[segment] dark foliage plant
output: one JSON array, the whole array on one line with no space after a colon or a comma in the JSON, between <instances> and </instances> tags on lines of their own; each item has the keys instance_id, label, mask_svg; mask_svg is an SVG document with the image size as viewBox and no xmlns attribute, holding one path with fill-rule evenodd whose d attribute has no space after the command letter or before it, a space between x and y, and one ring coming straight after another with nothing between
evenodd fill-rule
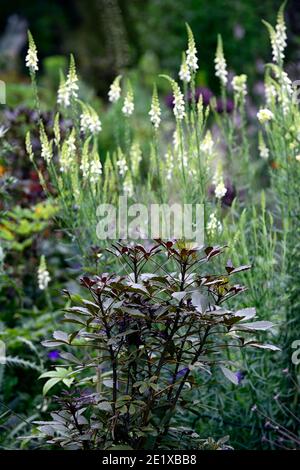
<instances>
[{"instance_id":1,"label":"dark foliage plant","mask_svg":"<svg viewBox=\"0 0 300 470\"><path fill-rule=\"evenodd\" d=\"M64 320L76 327L71 332L55 331L52 340L45 341L43 345L53 348L62 347L66 350L60 354L65 363L60 367L42 375L49 379L45 386L47 390L60 381L73 386L55 398L57 409L52 415L52 421L37 422L40 431L49 444L78 449L113 449L122 448L135 449L180 448L183 433L187 448L201 448L201 438L192 430L184 429L176 424L176 413L185 406L185 396L190 390L200 386L202 374L213 374L218 366L231 382L237 384L238 379L230 369L224 366L227 356L224 352L248 346L275 349L272 345L262 345L253 336L256 330L268 330L273 324L265 321L251 321L255 316L255 309L249 308L233 311L224 306L226 302L244 291L245 287L231 281L236 273L247 270L250 266L235 268L228 261L223 274L204 274L206 264L224 251L224 247L195 248L183 242L156 240L151 246L115 244L110 252L122 261L129 273L125 275L104 274L92 277L84 276L80 283L89 293L89 300L77 295L68 294L74 305L66 309ZM145 272L151 262L153 273Z\"/></svg>"}]
</instances>

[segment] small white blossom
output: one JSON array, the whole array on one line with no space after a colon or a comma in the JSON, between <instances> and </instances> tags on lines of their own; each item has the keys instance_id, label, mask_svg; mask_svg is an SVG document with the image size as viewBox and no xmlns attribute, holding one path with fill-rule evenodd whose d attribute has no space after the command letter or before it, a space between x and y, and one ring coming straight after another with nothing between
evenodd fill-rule
<instances>
[{"instance_id":1,"label":"small white blossom","mask_svg":"<svg viewBox=\"0 0 300 470\"><path fill-rule=\"evenodd\" d=\"M269 157L269 150L265 143L262 133L263 132L259 132L258 139L258 146L259 154L261 158L266 159Z\"/></svg>"},{"instance_id":2,"label":"small white blossom","mask_svg":"<svg viewBox=\"0 0 300 470\"><path fill-rule=\"evenodd\" d=\"M227 192L227 188L225 186L222 171L221 167L218 167L218 168L213 178L213 183L215 187L215 196L217 199L221 199L225 196Z\"/></svg>"},{"instance_id":3,"label":"small white blossom","mask_svg":"<svg viewBox=\"0 0 300 470\"><path fill-rule=\"evenodd\" d=\"M284 116L285 115L287 114L291 104L291 101L293 92L293 88L292 83L286 72L279 67L274 66L274 69L276 78L277 78L281 86L281 90L278 94L278 102L281 103L281 104Z\"/></svg>"},{"instance_id":4,"label":"small white blossom","mask_svg":"<svg viewBox=\"0 0 300 470\"><path fill-rule=\"evenodd\" d=\"M67 108L69 105L70 107L70 93L66 82L62 76L61 79L61 80L57 95L57 103Z\"/></svg>"},{"instance_id":5,"label":"small white blossom","mask_svg":"<svg viewBox=\"0 0 300 470\"><path fill-rule=\"evenodd\" d=\"M98 155L98 158L96 158L91 162L90 167L90 175L89 177L92 184L97 182L99 179L99 177L102 173L102 166Z\"/></svg>"},{"instance_id":6,"label":"small white blossom","mask_svg":"<svg viewBox=\"0 0 300 470\"><path fill-rule=\"evenodd\" d=\"M128 174L123 184L123 189L124 193L128 195L130 197L132 197L134 193L134 190L132 180L129 174Z\"/></svg>"},{"instance_id":7,"label":"small white blossom","mask_svg":"<svg viewBox=\"0 0 300 470\"><path fill-rule=\"evenodd\" d=\"M234 91L239 99L244 100L247 94L247 86L246 84L247 80L247 76L244 74L241 75L233 77L232 82L232 86Z\"/></svg>"},{"instance_id":8,"label":"small white blossom","mask_svg":"<svg viewBox=\"0 0 300 470\"><path fill-rule=\"evenodd\" d=\"M269 30L271 42L272 49L272 53L273 61L280 65L284 58L284 51L286 47L287 43L287 39L286 28L284 20L284 6L283 4L279 11L277 19L277 23L275 29L272 26L265 22L265 23Z\"/></svg>"},{"instance_id":9,"label":"small white blossom","mask_svg":"<svg viewBox=\"0 0 300 470\"><path fill-rule=\"evenodd\" d=\"M197 52L193 35L191 28L187 25L186 24L188 35L188 48L186 51L186 63L189 69L193 72L194 72L198 69L198 65Z\"/></svg>"},{"instance_id":10,"label":"small white blossom","mask_svg":"<svg viewBox=\"0 0 300 470\"><path fill-rule=\"evenodd\" d=\"M83 147L81 159L80 169L82 173L83 178L85 179L88 177L90 168L89 157L89 139L87 139L84 144Z\"/></svg>"},{"instance_id":11,"label":"small white blossom","mask_svg":"<svg viewBox=\"0 0 300 470\"><path fill-rule=\"evenodd\" d=\"M215 195L217 199L221 199L226 195L227 191L226 187L225 186L223 181L220 181L215 188Z\"/></svg>"},{"instance_id":12,"label":"small white blossom","mask_svg":"<svg viewBox=\"0 0 300 470\"><path fill-rule=\"evenodd\" d=\"M277 94L276 87L272 84L267 84L266 82L265 87L265 92L266 102L268 106L271 106L274 102L277 96Z\"/></svg>"},{"instance_id":13,"label":"small white blossom","mask_svg":"<svg viewBox=\"0 0 300 470\"><path fill-rule=\"evenodd\" d=\"M70 94L70 97L75 99L78 97L77 92L79 88L78 85L78 76L77 78L75 63L73 55L71 55L70 60L69 73L68 71L67 79L66 83Z\"/></svg>"},{"instance_id":14,"label":"small white blossom","mask_svg":"<svg viewBox=\"0 0 300 470\"><path fill-rule=\"evenodd\" d=\"M28 38L29 46L25 60L26 65L30 70L33 74L34 73L38 70L38 64L37 49L31 33L28 30Z\"/></svg>"},{"instance_id":15,"label":"small white blossom","mask_svg":"<svg viewBox=\"0 0 300 470\"><path fill-rule=\"evenodd\" d=\"M191 74L190 69L185 59L182 62L179 73L179 78L184 82L189 83L191 80Z\"/></svg>"},{"instance_id":16,"label":"small white blossom","mask_svg":"<svg viewBox=\"0 0 300 470\"><path fill-rule=\"evenodd\" d=\"M69 70L66 81L62 75L60 85L58 91L57 102L65 107L70 106L72 98L77 100L78 96L78 92L79 88L78 83L78 76L77 78L75 63L73 55L70 56L70 63Z\"/></svg>"},{"instance_id":17,"label":"small white blossom","mask_svg":"<svg viewBox=\"0 0 300 470\"><path fill-rule=\"evenodd\" d=\"M51 280L49 272L48 273L45 257L43 254L40 259L40 262L38 270L38 286L40 290L44 290L47 289L48 285Z\"/></svg>"},{"instance_id":18,"label":"small white blossom","mask_svg":"<svg viewBox=\"0 0 300 470\"><path fill-rule=\"evenodd\" d=\"M188 159L187 152L185 151L182 156L182 163L185 168L189 167L188 166ZM192 169L190 169L191 173L195 175L195 174Z\"/></svg>"},{"instance_id":19,"label":"small white blossom","mask_svg":"<svg viewBox=\"0 0 300 470\"><path fill-rule=\"evenodd\" d=\"M176 129L173 133L172 139L173 141L174 150L177 151L179 150L180 144L180 136Z\"/></svg>"},{"instance_id":20,"label":"small white blossom","mask_svg":"<svg viewBox=\"0 0 300 470\"><path fill-rule=\"evenodd\" d=\"M215 213L211 213L210 216L209 220L207 224L207 230L208 234L212 236L216 234L216 233L220 233L222 230L222 225L220 221L217 218Z\"/></svg>"},{"instance_id":21,"label":"small white blossom","mask_svg":"<svg viewBox=\"0 0 300 470\"><path fill-rule=\"evenodd\" d=\"M174 167L174 158L170 150L165 154L166 164L166 178L169 182L173 177Z\"/></svg>"},{"instance_id":22,"label":"small white blossom","mask_svg":"<svg viewBox=\"0 0 300 470\"><path fill-rule=\"evenodd\" d=\"M118 101L121 95L121 89L120 85L121 75L117 76L111 85L108 94L109 101L114 103Z\"/></svg>"},{"instance_id":23,"label":"small white blossom","mask_svg":"<svg viewBox=\"0 0 300 470\"><path fill-rule=\"evenodd\" d=\"M222 85L225 86L227 85L228 77L227 79L228 74L227 70L227 66L223 51L223 46L221 37L219 34L218 39L218 41L216 54L215 59L215 72L216 76L220 79Z\"/></svg>"},{"instance_id":24,"label":"small white blossom","mask_svg":"<svg viewBox=\"0 0 300 470\"><path fill-rule=\"evenodd\" d=\"M172 80L173 86L173 102L174 106L173 108L173 112L176 119L181 120L185 117L185 105L183 93L181 92L180 88L176 82Z\"/></svg>"},{"instance_id":25,"label":"small white blossom","mask_svg":"<svg viewBox=\"0 0 300 470\"><path fill-rule=\"evenodd\" d=\"M142 153L141 148L138 141L134 141L130 149L130 158L132 170L134 174L138 174L139 170L139 165L142 159Z\"/></svg>"},{"instance_id":26,"label":"small white blossom","mask_svg":"<svg viewBox=\"0 0 300 470\"><path fill-rule=\"evenodd\" d=\"M41 155L44 160L49 164L51 160L53 155L52 142L53 141L49 141L43 126L41 126L40 129L41 152Z\"/></svg>"},{"instance_id":27,"label":"small white blossom","mask_svg":"<svg viewBox=\"0 0 300 470\"><path fill-rule=\"evenodd\" d=\"M60 171L63 173L68 171L72 166L74 161L76 149L76 148L75 132L73 128L69 136L65 141L62 146L60 158Z\"/></svg>"},{"instance_id":28,"label":"small white blossom","mask_svg":"<svg viewBox=\"0 0 300 470\"><path fill-rule=\"evenodd\" d=\"M203 152L211 156L213 153L213 148L214 144L211 133L210 131L207 131L202 143L200 144L200 148L202 151Z\"/></svg>"},{"instance_id":29,"label":"small white blossom","mask_svg":"<svg viewBox=\"0 0 300 470\"><path fill-rule=\"evenodd\" d=\"M161 121L161 111L156 87L154 87L151 105L150 111L149 112L150 120L153 125L155 129L158 129Z\"/></svg>"},{"instance_id":30,"label":"small white blossom","mask_svg":"<svg viewBox=\"0 0 300 470\"><path fill-rule=\"evenodd\" d=\"M260 157L264 159L267 159L269 156L269 150L267 146L265 145L260 145L259 148Z\"/></svg>"},{"instance_id":31,"label":"small white blossom","mask_svg":"<svg viewBox=\"0 0 300 470\"><path fill-rule=\"evenodd\" d=\"M272 111L271 111L267 108L263 108L262 110L261 108L257 114L257 117L260 123L263 124L273 119L274 117L274 115Z\"/></svg>"},{"instance_id":32,"label":"small white blossom","mask_svg":"<svg viewBox=\"0 0 300 470\"><path fill-rule=\"evenodd\" d=\"M295 159L299 162L300 162L300 154L296 155Z\"/></svg>"},{"instance_id":33,"label":"small white blossom","mask_svg":"<svg viewBox=\"0 0 300 470\"><path fill-rule=\"evenodd\" d=\"M92 134L96 134L100 132L102 128L101 122L97 114L93 108L89 106L84 105L82 115L81 113L80 120L80 128L83 133L85 133L88 131Z\"/></svg>"},{"instance_id":34,"label":"small white blossom","mask_svg":"<svg viewBox=\"0 0 300 470\"><path fill-rule=\"evenodd\" d=\"M125 97L124 102L122 109L123 114L128 117L133 114L134 108L134 104L133 93L130 85L129 84L129 88Z\"/></svg>"},{"instance_id":35,"label":"small white blossom","mask_svg":"<svg viewBox=\"0 0 300 470\"><path fill-rule=\"evenodd\" d=\"M124 176L128 169L128 167L127 162L125 157L119 149L118 156L117 165L119 174L120 176Z\"/></svg>"}]
</instances>

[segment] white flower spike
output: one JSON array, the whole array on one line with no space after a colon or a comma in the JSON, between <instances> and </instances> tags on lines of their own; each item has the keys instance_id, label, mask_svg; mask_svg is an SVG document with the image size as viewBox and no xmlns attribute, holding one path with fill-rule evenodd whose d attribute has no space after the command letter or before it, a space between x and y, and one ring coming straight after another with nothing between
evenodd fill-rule
<instances>
[{"instance_id":1,"label":"white flower spike","mask_svg":"<svg viewBox=\"0 0 300 470\"><path fill-rule=\"evenodd\" d=\"M30 72L35 73L38 69L38 64L37 49L34 40L29 30L28 33L28 40L29 46L25 60L26 66L29 68Z\"/></svg>"},{"instance_id":2,"label":"white flower spike","mask_svg":"<svg viewBox=\"0 0 300 470\"><path fill-rule=\"evenodd\" d=\"M150 120L156 130L158 129L161 122L161 111L158 97L156 85L154 85L152 98L151 107L149 112Z\"/></svg>"},{"instance_id":3,"label":"white flower spike","mask_svg":"<svg viewBox=\"0 0 300 470\"><path fill-rule=\"evenodd\" d=\"M108 93L108 97L110 102L115 103L120 99L121 94L121 90L120 83L122 76L120 75L118 76L117 76L111 85Z\"/></svg>"},{"instance_id":4,"label":"white flower spike","mask_svg":"<svg viewBox=\"0 0 300 470\"><path fill-rule=\"evenodd\" d=\"M216 76L220 79L221 83L224 87L227 85L228 80L227 76L228 76L226 60L225 59L223 51L223 46L222 39L220 35L218 35L218 40L216 53L215 60L215 72Z\"/></svg>"}]
</instances>

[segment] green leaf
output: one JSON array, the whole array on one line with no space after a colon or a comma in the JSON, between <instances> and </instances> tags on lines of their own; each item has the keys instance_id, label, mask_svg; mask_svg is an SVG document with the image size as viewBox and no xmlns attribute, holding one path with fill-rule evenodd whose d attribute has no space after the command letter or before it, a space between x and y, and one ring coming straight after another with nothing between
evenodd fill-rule
<instances>
[{"instance_id":1,"label":"green leaf","mask_svg":"<svg viewBox=\"0 0 300 470\"><path fill-rule=\"evenodd\" d=\"M69 344L69 340L68 336L65 332L58 330L53 333L53 338L66 344Z\"/></svg>"},{"instance_id":2,"label":"green leaf","mask_svg":"<svg viewBox=\"0 0 300 470\"><path fill-rule=\"evenodd\" d=\"M249 323L245 323L236 325L232 328L235 330L251 330L264 331L269 329L273 327L275 325L271 322L267 321L256 321L258 322Z\"/></svg>"},{"instance_id":3,"label":"green leaf","mask_svg":"<svg viewBox=\"0 0 300 470\"><path fill-rule=\"evenodd\" d=\"M238 385L238 379L234 373L227 368L223 366L220 366L221 370L226 378L231 382L236 385Z\"/></svg>"},{"instance_id":4,"label":"green leaf","mask_svg":"<svg viewBox=\"0 0 300 470\"><path fill-rule=\"evenodd\" d=\"M256 315L256 309L254 308L245 308L240 310L239 310L235 312L235 316L238 317L242 317L242 320L240 321L248 320L254 318Z\"/></svg>"},{"instance_id":5,"label":"green leaf","mask_svg":"<svg viewBox=\"0 0 300 470\"><path fill-rule=\"evenodd\" d=\"M245 343L244 347L245 346L249 346L256 347L256 348L270 350L274 351L278 351L282 350L278 347L274 345L270 344L263 344L248 342L250 343Z\"/></svg>"},{"instance_id":6,"label":"green leaf","mask_svg":"<svg viewBox=\"0 0 300 470\"><path fill-rule=\"evenodd\" d=\"M57 378L52 378L47 381L44 385L43 390L43 395L46 395L53 386L54 386L61 381L61 379L56 377Z\"/></svg>"}]
</instances>

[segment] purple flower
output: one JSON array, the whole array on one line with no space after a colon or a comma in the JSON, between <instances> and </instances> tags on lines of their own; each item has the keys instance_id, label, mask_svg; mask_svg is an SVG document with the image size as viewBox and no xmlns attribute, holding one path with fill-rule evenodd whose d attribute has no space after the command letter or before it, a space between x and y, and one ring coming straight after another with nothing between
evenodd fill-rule
<instances>
[{"instance_id":1,"label":"purple flower","mask_svg":"<svg viewBox=\"0 0 300 470\"><path fill-rule=\"evenodd\" d=\"M197 103L201 95L202 96L203 102L203 104L207 106L210 102L211 98L213 97L213 93L212 92L209 88L203 87L197 87L195 90L195 100ZM192 93L190 93L189 96L189 100L192 101Z\"/></svg>"},{"instance_id":2,"label":"purple flower","mask_svg":"<svg viewBox=\"0 0 300 470\"><path fill-rule=\"evenodd\" d=\"M234 37L239 40L240 40L244 37L245 33L245 30L242 25L238 24L236 24L233 29Z\"/></svg>"},{"instance_id":3,"label":"purple flower","mask_svg":"<svg viewBox=\"0 0 300 470\"><path fill-rule=\"evenodd\" d=\"M245 376L244 372L242 371L237 371L235 374L236 377L238 381L238 385L239 383L240 385L243 380Z\"/></svg>"},{"instance_id":4,"label":"purple flower","mask_svg":"<svg viewBox=\"0 0 300 470\"><path fill-rule=\"evenodd\" d=\"M181 370L177 372L176 376L176 380L177 379L184 376L185 374L189 369L188 368L185 368L181 369Z\"/></svg>"},{"instance_id":5,"label":"purple flower","mask_svg":"<svg viewBox=\"0 0 300 470\"><path fill-rule=\"evenodd\" d=\"M60 352L57 350L52 350L50 351L49 351L47 355L49 360L53 361L57 361L60 357Z\"/></svg>"},{"instance_id":6,"label":"purple flower","mask_svg":"<svg viewBox=\"0 0 300 470\"><path fill-rule=\"evenodd\" d=\"M232 112L234 108L234 104L232 100L228 99L227 98L225 105L225 110L227 113L231 113ZM224 105L222 99L218 99L216 109L218 113L223 113L224 111Z\"/></svg>"}]
</instances>

